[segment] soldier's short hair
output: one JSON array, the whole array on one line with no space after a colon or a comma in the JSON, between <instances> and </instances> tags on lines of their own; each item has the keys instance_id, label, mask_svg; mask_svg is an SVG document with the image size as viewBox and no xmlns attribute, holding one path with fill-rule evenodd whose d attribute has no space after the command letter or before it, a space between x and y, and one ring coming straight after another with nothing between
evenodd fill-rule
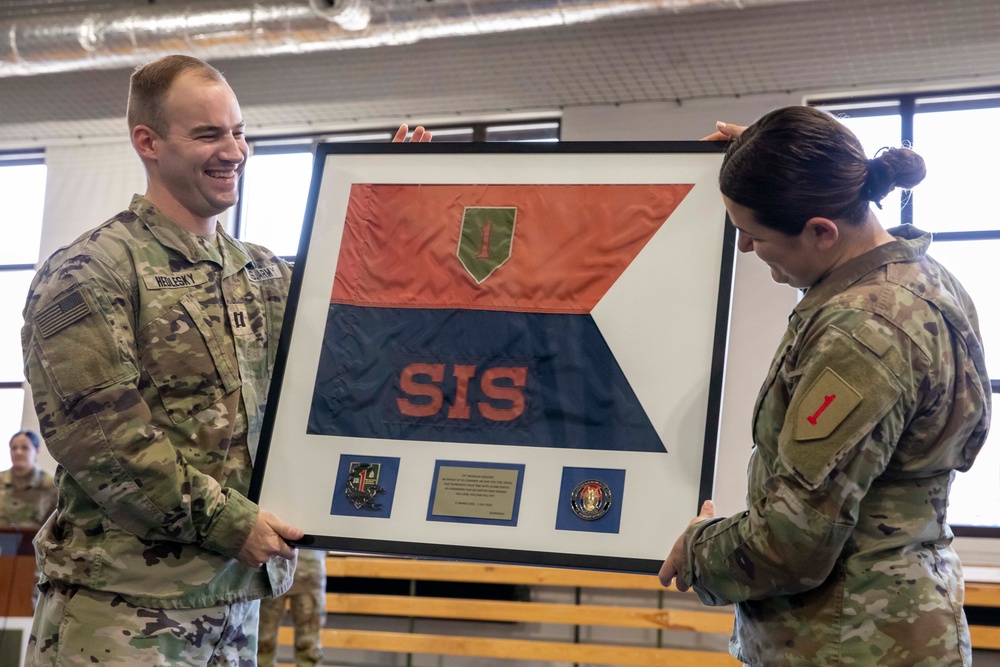
<instances>
[{"instance_id":1,"label":"soldier's short hair","mask_svg":"<svg viewBox=\"0 0 1000 667\"><path fill-rule=\"evenodd\" d=\"M161 136L166 136L170 124L163 111L163 101L171 86L180 74L191 71L207 80L225 83L225 78L216 68L197 58L179 54L166 56L137 67L131 76L127 108L127 120L130 134L138 124L148 126Z\"/></svg>"},{"instance_id":2,"label":"soldier's short hair","mask_svg":"<svg viewBox=\"0 0 1000 667\"><path fill-rule=\"evenodd\" d=\"M19 436L25 436L33 447L37 450L40 448L40 438L38 434L33 431L27 430L23 430L16 433L11 437L9 442L12 443L13 439Z\"/></svg>"}]
</instances>

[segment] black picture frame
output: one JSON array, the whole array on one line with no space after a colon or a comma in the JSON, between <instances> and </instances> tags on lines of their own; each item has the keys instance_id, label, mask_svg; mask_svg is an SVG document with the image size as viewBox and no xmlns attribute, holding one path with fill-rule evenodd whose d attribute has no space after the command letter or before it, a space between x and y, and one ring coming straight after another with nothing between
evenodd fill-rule
<instances>
[{"instance_id":1,"label":"black picture frame","mask_svg":"<svg viewBox=\"0 0 1000 667\"><path fill-rule=\"evenodd\" d=\"M671 545L712 491L717 450L735 254L735 231L727 222L716 180L724 146L713 142L565 143L551 144L324 144L317 147L310 193L249 494L251 499L307 532L297 546L339 551L655 573ZM512 430L489 442L427 439L428 432L451 438L450 425L392 424L392 429L412 432L399 438L381 432L378 410L361 419L364 408L334 408L323 422L317 378L327 353L341 365L347 350L324 351L324 342L350 338L330 314L363 306L329 302L330 289L341 266L374 275L367 261L395 265L370 248L345 261L344 229L361 230L383 222L354 222L351 198L362 191L391 225L448 225L454 242L454 214L437 213L437 196L449 187L470 198L462 210L500 208L493 203L473 206L485 190L535 203L510 229L509 257L540 244L518 236L535 219L535 230L572 223L540 223L553 218L557 198L577 223L620 232L656 219L672 191L685 191L656 229L631 242L639 248L586 317L597 323L596 341L606 343L630 390L666 451L627 451L634 438L618 438L606 448L588 435L580 440L598 448L509 444ZM366 463L355 458L379 462L380 475L393 476L389 512L367 508L356 516L335 513L350 485L343 467ZM477 492L498 518L463 515L451 520L429 503L436 492L458 504ZM610 525L611 510L593 519L565 493L574 481L600 499L610 495L619 524ZM634 206L611 204L579 209L581 192L599 202L606 191L618 203L641 199ZM417 197L411 213L392 213L391 197ZM393 354L374 341L354 354L373 353L377 364ZM387 297L392 306L376 305L377 323L391 322L398 303ZM402 395L403 375L383 386L416 404L427 398ZM345 413L380 432L358 436L365 426L339 424ZM526 406L546 392L530 390L530 378L522 387ZM450 394L436 420L460 400ZM493 387L515 387L517 379L502 378ZM503 509L515 496L511 480L517 479L516 508ZM591 478L591 471L607 472L608 483ZM337 381L351 394L349 373ZM463 484L467 477L475 480L471 495ZM423 386L435 383L418 374Z\"/></svg>"}]
</instances>

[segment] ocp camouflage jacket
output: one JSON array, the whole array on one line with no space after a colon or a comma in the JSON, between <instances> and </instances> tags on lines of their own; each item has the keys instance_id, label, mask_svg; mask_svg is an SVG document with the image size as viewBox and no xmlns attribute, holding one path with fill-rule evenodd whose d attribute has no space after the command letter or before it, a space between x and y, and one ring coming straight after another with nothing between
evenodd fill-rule
<instances>
[{"instance_id":1,"label":"ocp camouflage jacket","mask_svg":"<svg viewBox=\"0 0 1000 667\"><path fill-rule=\"evenodd\" d=\"M891 230L898 238L844 264L811 288L795 309L756 403L753 425L754 450L749 471L748 511L739 515L695 524L685 534L686 558L681 572L707 604L736 603L736 621L730 649L738 659L755 666L925 665L968 665L971 661L968 628L964 617L961 569L946 519L949 489L956 470L968 470L985 440L990 418L991 394L974 305L956 278L925 254L931 237L910 227Z\"/></svg>"},{"instance_id":2,"label":"ocp camouflage jacket","mask_svg":"<svg viewBox=\"0 0 1000 667\"><path fill-rule=\"evenodd\" d=\"M61 494L58 509L35 538L44 581L117 593L136 605L163 608L201 607L282 594L291 583L291 564L278 557L259 570L245 567L234 560L259 512L246 497L285 305L289 270L287 264L263 248L234 240L218 227L215 242L185 232L138 195L127 210L53 254L40 269L30 288L22 333L25 368L43 436L59 466L55 478Z\"/></svg>"},{"instance_id":3,"label":"ocp camouflage jacket","mask_svg":"<svg viewBox=\"0 0 1000 667\"><path fill-rule=\"evenodd\" d=\"M0 528L8 528L37 530L55 508L57 494L52 475L36 466L27 477L20 478L15 476L12 470L0 471Z\"/></svg>"}]
</instances>

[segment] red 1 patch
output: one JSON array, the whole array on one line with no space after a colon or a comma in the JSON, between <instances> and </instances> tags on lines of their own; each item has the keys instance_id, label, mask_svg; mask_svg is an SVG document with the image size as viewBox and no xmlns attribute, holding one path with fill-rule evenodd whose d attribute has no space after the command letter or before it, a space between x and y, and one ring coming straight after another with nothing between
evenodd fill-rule
<instances>
[{"instance_id":1,"label":"red 1 patch","mask_svg":"<svg viewBox=\"0 0 1000 667\"><path fill-rule=\"evenodd\" d=\"M862 401L863 396L828 366L820 374L814 382L806 389L795 416L794 439L799 440L810 440L826 438L833 432Z\"/></svg>"}]
</instances>

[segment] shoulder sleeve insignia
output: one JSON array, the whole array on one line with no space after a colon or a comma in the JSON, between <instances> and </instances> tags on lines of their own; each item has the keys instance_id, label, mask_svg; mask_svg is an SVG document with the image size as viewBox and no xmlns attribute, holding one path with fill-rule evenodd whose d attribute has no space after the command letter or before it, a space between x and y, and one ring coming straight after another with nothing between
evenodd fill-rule
<instances>
[{"instance_id":1,"label":"shoulder sleeve insignia","mask_svg":"<svg viewBox=\"0 0 1000 667\"><path fill-rule=\"evenodd\" d=\"M830 325L812 350L799 387L793 392L784 424L778 440L778 455L783 464L806 489L818 489L835 469L851 458L851 453L886 417L902 396L902 387L889 369L862 344L840 329ZM898 416L884 423L884 435L888 442L902 425Z\"/></svg>"},{"instance_id":2,"label":"shoulder sleeve insignia","mask_svg":"<svg viewBox=\"0 0 1000 667\"><path fill-rule=\"evenodd\" d=\"M51 305L36 314L35 319L36 330L43 338L47 338L86 317L93 311L80 290L74 290Z\"/></svg>"},{"instance_id":3,"label":"shoulder sleeve insignia","mask_svg":"<svg viewBox=\"0 0 1000 667\"><path fill-rule=\"evenodd\" d=\"M795 440L809 440L825 438L833 432L862 401L863 396L831 368L826 367L806 390L796 412L794 436Z\"/></svg>"}]
</instances>

